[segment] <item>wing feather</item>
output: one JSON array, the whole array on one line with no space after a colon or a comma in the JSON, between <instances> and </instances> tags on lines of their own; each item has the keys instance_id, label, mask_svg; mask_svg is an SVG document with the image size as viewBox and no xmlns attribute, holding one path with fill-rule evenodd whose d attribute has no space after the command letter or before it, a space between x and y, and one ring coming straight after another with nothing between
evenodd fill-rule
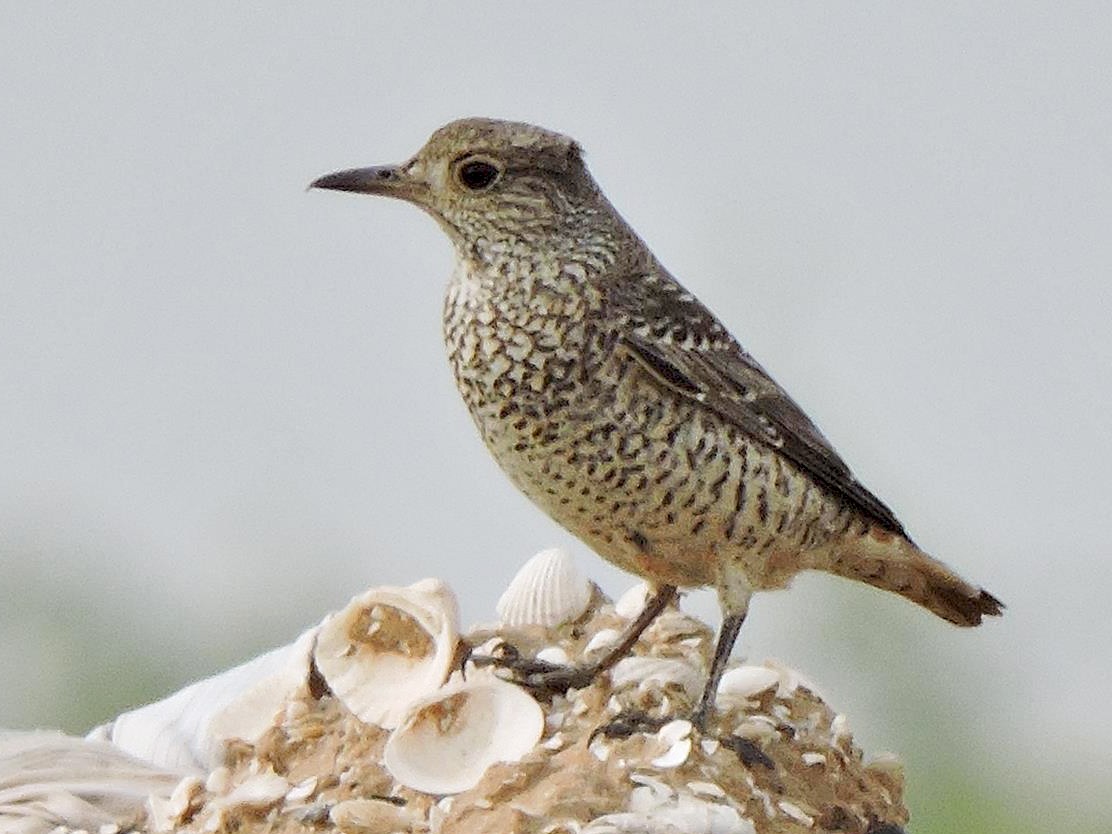
<instances>
[{"instance_id":1,"label":"wing feather","mask_svg":"<svg viewBox=\"0 0 1112 834\"><path fill-rule=\"evenodd\" d=\"M663 387L699 403L739 429L748 438L778 451L829 493L892 532L907 536L893 512L855 478L847 465L804 412L725 329L709 310L668 276L655 272L648 276L637 276L612 286L608 298L623 325L617 342Z\"/></svg>"}]
</instances>

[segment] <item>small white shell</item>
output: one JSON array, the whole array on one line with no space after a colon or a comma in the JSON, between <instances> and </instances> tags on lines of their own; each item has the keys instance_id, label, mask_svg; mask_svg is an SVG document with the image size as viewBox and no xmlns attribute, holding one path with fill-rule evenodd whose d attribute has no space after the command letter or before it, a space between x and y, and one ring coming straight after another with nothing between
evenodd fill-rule
<instances>
[{"instance_id":1,"label":"small white shell","mask_svg":"<svg viewBox=\"0 0 1112 834\"><path fill-rule=\"evenodd\" d=\"M650 595L650 586L646 583L642 582L631 587L619 597L614 606L615 613L626 620L633 620L643 611Z\"/></svg>"},{"instance_id":2,"label":"small white shell","mask_svg":"<svg viewBox=\"0 0 1112 834\"><path fill-rule=\"evenodd\" d=\"M555 665L570 665L571 659L566 650L559 646L549 646L537 652L536 656L536 660Z\"/></svg>"},{"instance_id":3,"label":"small white shell","mask_svg":"<svg viewBox=\"0 0 1112 834\"><path fill-rule=\"evenodd\" d=\"M739 699L750 700L767 691L779 686L781 679L780 673L776 670L762 666L754 666L746 665L727 670L723 675L717 690L718 696L728 698L732 696Z\"/></svg>"},{"instance_id":4,"label":"small white shell","mask_svg":"<svg viewBox=\"0 0 1112 834\"><path fill-rule=\"evenodd\" d=\"M575 620L586 610L593 594L594 585L578 571L571 556L561 549L555 548L539 552L521 567L498 601L496 608L503 625L513 627L535 625L550 628Z\"/></svg>"},{"instance_id":5,"label":"small white shell","mask_svg":"<svg viewBox=\"0 0 1112 834\"><path fill-rule=\"evenodd\" d=\"M849 737L850 734L847 715L838 712L831 721L830 727L831 737L831 743L836 745L842 740Z\"/></svg>"},{"instance_id":6,"label":"small white shell","mask_svg":"<svg viewBox=\"0 0 1112 834\"><path fill-rule=\"evenodd\" d=\"M790 667L774 659L766 659L765 666L778 672L780 676L780 682L777 692L777 698L790 698L801 687L805 688L818 696L819 692L813 683L797 671Z\"/></svg>"},{"instance_id":7,"label":"small white shell","mask_svg":"<svg viewBox=\"0 0 1112 834\"><path fill-rule=\"evenodd\" d=\"M660 728L656 735L656 740L665 748L663 753L652 760L651 764L656 768L665 769L675 768L686 762L692 748L691 733L694 725L689 721L680 719L671 721Z\"/></svg>"},{"instance_id":8,"label":"small white shell","mask_svg":"<svg viewBox=\"0 0 1112 834\"><path fill-rule=\"evenodd\" d=\"M777 803L779 808L784 814L809 828L813 826L815 819L793 803L783 800Z\"/></svg>"},{"instance_id":9,"label":"small white shell","mask_svg":"<svg viewBox=\"0 0 1112 834\"><path fill-rule=\"evenodd\" d=\"M428 794L451 794L465 791L477 784L491 764L502 761L515 762L535 747L544 730L544 714L537 702L519 687L488 675L484 675L465 681L453 681L434 694L412 704L401 723L389 738L383 753L383 764L399 783Z\"/></svg>"},{"instance_id":10,"label":"small white shell","mask_svg":"<svg viewBox=\"0 0 1112 834\"><path fill-rule=\"evenodd\" d=\"M657 804L652 807L621 813L608 814L597 818L582 829L582 834L675 834L680 831L686 834L755 834L756 829L751 821L743 817L731 806L706 801L687 794L682 794L674 798Z\"/></svg>"},{"instance_id":11,"label":"small white shell","mask_svg":"<svg viewBox=\"0 0 1112 834\"><path fill-rule=\"evenodd\" d=\"M669 685L682 687L690 698L695 698L700 694L703 684L703 675L689 663L675 659L634 655L624 658L610 670L611 687L616 690L635 685L642 689L653 687L662 689Z\"/></svg>"},{"instance_id":12,"label":"small white shell","mask_svg":"<svg viewBox=\"0 0 1112 834\"><path fill-rule=\"evenodd\" d=\"M448 677L458 642L458 606L454 596L445 584L437 580L427 579L406 587L376 587L355 598L342 610L327 618L320 627L314 656L317 668L333 693L362 721L389 729L397 726L409 705L439 688Z\"/></svg>"},{"instance_id":13,"label":"small white shell","mask_svg":"<svg viewBox=\"0 0 1112 834\"><path fill-rule=\"evenodd\" d=\"M608 649L619 642L623 633L615 629L604 628L595 633L587 643L583 650L585 656L604 649Z\"/></svg>"},{"instance_id":14,"label":"small white shell","mask_svg":"<svg viewBox=\"0 0 1112 834\"><path fill-rule=\"evenodd\" d=\"M271 768L261 773L251 775L235 787L226 795L213 800L211 807L215 809L234 809L238 808L258 810L264 810L280 802L286 795L292 786L285 778L279 775Z\"/></svg>"},{"instance_id":15,"label":"small white shell","mask_svg":"<svg viewBox=\"0 0 1112 834\"><path fill-rule=\"evenodd\" d=\"M167 799L155 793L147 797L147 812L149 829L157 834L167 834L176 830L185 820L191 811L195 810L204 786L199 776L191 775L182 779Z\"/></svg>"},{"instance_id":16,"label":"small white shell","mask_svg":"<svg viewBox=\"0 0 1112 834\"><path fill-rule=\"evenodd\" d=\"M360 832L360 834L386 834L390 832L413 831L416 826L413 812L406 808L398 806L386 801L366 798L354 798L339 802L332 807L329 813L329 820L342 832Z\"/></svg>"},{"instance_id":17,"label":"small white shell","mask_svg":"<svg viewBox=\"0 0 1112 834\"><path fill-rule=\"evenodd\" d=\"M705 798L718 799L724 799L727 793L718 785L710 782L700 781L691 781L685 785L694 795Z\"/></svg>"}]
</instances>

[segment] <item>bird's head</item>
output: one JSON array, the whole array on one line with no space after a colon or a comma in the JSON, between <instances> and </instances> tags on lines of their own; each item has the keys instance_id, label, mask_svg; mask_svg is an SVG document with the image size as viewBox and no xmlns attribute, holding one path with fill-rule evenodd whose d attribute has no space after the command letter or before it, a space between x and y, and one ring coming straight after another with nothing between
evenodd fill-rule
<instances>
[{"instance_id":1,"label":"bird's head","mask_svg":"<svg viewBox=\"0 0 1112 834\"><path fill-rule=\"evenodd\" d=\"M412 159L402 164L344 170L317 178L310 187L395 197L413 203L435 217L455 243L469 249L480 241L508 241L550 236L572 228L578 222L597 213L605 203L583 161L579 144L565 136L533 125L482 118L468 118L449 123L436 131Z\"/></svg>"}]
</instances>

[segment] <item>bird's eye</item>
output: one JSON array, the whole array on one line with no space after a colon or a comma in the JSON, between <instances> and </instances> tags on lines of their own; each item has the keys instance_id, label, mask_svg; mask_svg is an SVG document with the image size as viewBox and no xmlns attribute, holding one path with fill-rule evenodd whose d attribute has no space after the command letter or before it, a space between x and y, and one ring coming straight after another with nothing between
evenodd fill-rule
<instances>
[{"instance_id":1,"label":"bird's eye","mask_svg":"<svg viewBox=\"0 0 1112 834\"><path fill-rule=\"evenodd\" d=\"M476 160L472 160L461 165L458 170L458 178L465 187L473 191L481 191L490 187L499 176L499 169L494 165L488 162Z\"/></svg>"}]
</instances>

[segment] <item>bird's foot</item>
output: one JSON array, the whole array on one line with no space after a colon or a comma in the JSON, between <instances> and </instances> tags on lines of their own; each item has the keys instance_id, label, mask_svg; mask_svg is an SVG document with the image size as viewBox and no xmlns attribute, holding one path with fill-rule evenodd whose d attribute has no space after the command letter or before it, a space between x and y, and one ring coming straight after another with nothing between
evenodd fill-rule
<instances>
[{"instance_id":1,"label":"bird's foot","mask_svg":"<svg viewBox=\"0 0 1112 834\"><path fill-rule=\"evenodd\" d=\"M595 666L578 667L556 664L534 658L524 657L511 645L502 642L491 655L469 655L465 660L480 668L487 667L495 669L499 676L528 690L536 696L547 699L566 692L570 689L581 689L591 684L599 672Z\"/></svg>"},{"instance_id":2,"label":"bird's foot","mask_svg":"<svg viewBox=\"0 0 1112 834\"><path fill-rule=\"evenodd\" d=\"M655 733L662 727L674 720L672 716L654 717L641 710L628 710L620 713L608 722L597 727L592 731L588 739L588 746L598 735L607 738L627 738L637 733Z\"/></svg>"}]
</instances>

